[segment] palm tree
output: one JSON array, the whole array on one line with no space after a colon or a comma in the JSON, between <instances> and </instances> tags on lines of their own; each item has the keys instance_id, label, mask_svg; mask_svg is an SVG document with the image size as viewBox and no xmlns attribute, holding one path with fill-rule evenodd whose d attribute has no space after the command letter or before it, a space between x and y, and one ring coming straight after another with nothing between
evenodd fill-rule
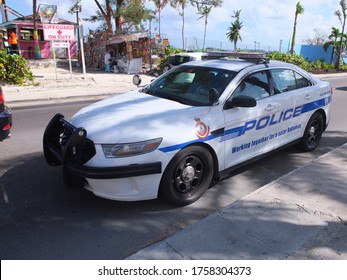
<instances>
[{"instance_id":1,"label":"palm tree","mask_svg":"<svg viewBox=\"0 0 347 280\"><path fill-rule=\"evenodd\" d=\"M154 3L156 7L158 14L158 30L160 38L161 36L161 12L164 7L171 1L169 0L152 0Z\"/></svg>"},{"instance_id":2,"label":"palm tree","mask_svg":"<svg viewBox=\"0 0 347 280\"><path fill-rule=\"evenodd\" d=\"M294 50L295 42L296 33L297 19L299 14L303 14L304 13L304 9L302 5L301 5L299 1L296 5L296 9L295 14L294 24L292 38L290 52L290 54L294 54Z\"/></svg>"},{"instance_id":3,"label":"palm tree","mask_svg":"<svg viewBox=\"0 0 347 280\"><path fill-rule=\"evenodd\" d=\"M340 67L341 60L341 56L343 49L343 40L347 15L347 5L346 0L342 0L340 1L341 11L339 10L336 11L335 14L339 19L342 27L342 31L340 34L340 42L337 47L337 53L338 57L335 65L336 69L339 69Z\"/></svg>"},{"instance_id":4,"label":"palm tree","mask_svg":"<svg viewBox=\"0 0 347 280\"><path fill-rule=\"evenodd\" d=\"M327 42L323 45L325 51L331 46L333 47L331 57L331 62L329 63L333 63L334 55L339 44L338 39L340 38L341 34L339 29L334 27L332 27L332 29L331 33L328 38L331 40Z\"/></svg>"},{"instance_id":5,"label":"palm tree","mask_svg":"<svg viewBox=\"0 0 347 280\"><path fill-rule=\"evenodd\" d=\"M206 32L208 20L208 17L213 7L219 7L222 5L223 1L221 0L210 0L212 1L207 1L203 2L193 1L197 4L198 14L202 15L201 16L199 19L204 18L205 20L204 36L203 43L203 52L205 48Z\"/></svg>"},{"instance_id":6,"label":"palm tree","mask_svg":"<svg viewBox=\"0 0 347 280\"><path fill-rule=\"evenodd\" d=\"M226 34L231 43L234 43L234 51L238 50L237 49L237 44L238 40L242 41L240 31L243 26L242 22L240 20L240 16L241 10L236 10L238 11L233 11L234 13L235 14L231 17L236 19L235 20L235 21L230 24L232 25L228 28L228 32Z\"/></svg>"},{"instance_id":7,"label":"palm tree","mask_svg":"<svg viewBox=\"0 0 347 280\"><path fill-rule=\"evenodd\" d=\"M185 9L188 5L189 3L193 3L189 0L171 0L170 2L172 7L176 8L179 11L180 8L181 10L182 11L178 13L181 15L179 16L182 16L183 23L182 24L182 41L183 51L185 48L184 36L185 18Z\"/></svg>"}]
</instances>

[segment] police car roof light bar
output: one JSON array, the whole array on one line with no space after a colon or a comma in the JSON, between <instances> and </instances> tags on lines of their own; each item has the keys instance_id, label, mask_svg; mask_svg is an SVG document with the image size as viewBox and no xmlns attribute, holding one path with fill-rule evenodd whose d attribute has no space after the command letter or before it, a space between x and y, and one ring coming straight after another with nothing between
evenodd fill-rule
<instances>
[{"instance_id":1,"label":"police car roof light bar","mask_svg":"<svg viewBox=\"0 0 347 280\"><path fill-rule=\"evenodd\" d=\"M212 52L207 52L207 59L220 59L233 58L237 58L245 60L256 63L263 63L265 64L269 62L269 59L267 58L265 53L255 52L226 52L210 51Z\"/></svg>"}]
</instances>

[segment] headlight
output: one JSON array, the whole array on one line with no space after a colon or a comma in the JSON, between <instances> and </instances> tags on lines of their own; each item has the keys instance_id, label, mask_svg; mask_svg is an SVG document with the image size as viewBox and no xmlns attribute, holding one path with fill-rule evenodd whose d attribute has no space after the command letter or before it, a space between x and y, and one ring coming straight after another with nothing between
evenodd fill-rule
<instances>
[{"instance_id":1,"label":"headlight","mask_svg":"<svg viewBox=\"0 0 347 280\"><path fill-rule=\"evenodd\" d=\"M145 141L130 143L108 144L102 144L102 148L106 158L110 158L125 157L135 156L151 152L157 149L160 144L162 140L162 138L158 138L154 139Z\"/></svg>"}]
</instances>

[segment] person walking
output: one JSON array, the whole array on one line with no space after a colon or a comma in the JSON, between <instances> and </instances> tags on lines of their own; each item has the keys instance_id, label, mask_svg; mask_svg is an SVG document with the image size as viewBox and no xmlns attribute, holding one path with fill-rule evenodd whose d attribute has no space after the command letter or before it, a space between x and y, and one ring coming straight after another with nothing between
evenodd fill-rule
<instances>
[{"instance_id":1,"label":"person walking","mask_svg":"<svg viewBox=\"0 0 347 280\"><path fill-rule=\"evenodd\" d=\"M111 54L108 50L107 48L106 51L104 58L105 67L105 71L109 73L112 72L111 67Z\"/></svg>"},{"instance_id":2,"label":"person walking","mask_svg":"<svg viewBox=\"0 0 347 280\"><path fill-rule=\"evenodd\" d=\"M11 49L10 53L13 54L18 54L17 43L17 38L16 34L12 29L9 34L8 43L9 41L10 47L10 51Z\"/></svg>"}]
</instances>

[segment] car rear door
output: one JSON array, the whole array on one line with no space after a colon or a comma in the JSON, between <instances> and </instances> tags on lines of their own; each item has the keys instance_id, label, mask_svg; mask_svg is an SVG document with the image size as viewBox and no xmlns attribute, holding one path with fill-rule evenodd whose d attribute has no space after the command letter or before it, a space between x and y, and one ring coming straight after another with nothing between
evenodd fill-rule
<instances>
[{"instance_id":1,"label":"car rear door","mask_svg":"<svg viewBox=\"0 0 347 280\"><path fill-rule=\"evenodd\" d=\"M286 137L283 139L285 144L301 137L305 128L307 122L311 114L305 114L306 109L313 102L318 98L314 96L314 88L311 82L297 72L292 69L286 68L279 68L277 69L272 69L271 72L275 85L275 89L279 96L289 96L292 100L292 107L287 108L284 118L283 126L287 129Z\"/></svg>"}]
</instances>

